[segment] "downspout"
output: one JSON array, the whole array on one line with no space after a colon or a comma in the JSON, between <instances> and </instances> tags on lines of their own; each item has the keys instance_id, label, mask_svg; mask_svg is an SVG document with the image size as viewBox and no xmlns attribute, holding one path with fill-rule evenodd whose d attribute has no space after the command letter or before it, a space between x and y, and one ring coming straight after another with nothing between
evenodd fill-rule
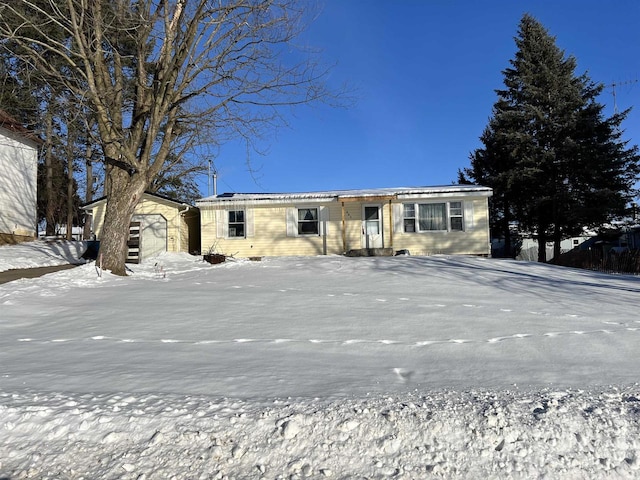
<instances>
[{"instance_id":1,"label":"downspout","mask_svg":"<svg viewBox=\"0 0 640 480\"><path fill-rule=\"evenodd\" d=\"M389 208L389 214L390 222L389 227L390 243L390 247L393 253L394 246L393 243L393 236L394 222L392 205L392 201L390 198L388 202Z\"/></svg>"},{"instance_id":2,"label":"downspout","mask_svg":"<svg viewBox=\"0 0 640 480\"><path fill-rule=\"evenodd\" d=\"M178 252L182 252L181 233L181 220L178 225ZM181 204L186 208L183 210L179 210L179 217L181 217L191 209L193 208L193 207L187 204ZM188 244L187 246L187 254L189 249ZM185 222L187 220L183 218Z\"/></svg>"},{"instance_id":3,"label":"downspout","mask_svg":"<svg viewBox=\"0 0 640 480\"><path fill-rule=\"evenodd\" d=\"M343 201L341 202L342 208L342 230L343 250L343 254L346 254L347 251L346 246L346 232L345 211L345 202Z\"/></svg>"}]
</instances>

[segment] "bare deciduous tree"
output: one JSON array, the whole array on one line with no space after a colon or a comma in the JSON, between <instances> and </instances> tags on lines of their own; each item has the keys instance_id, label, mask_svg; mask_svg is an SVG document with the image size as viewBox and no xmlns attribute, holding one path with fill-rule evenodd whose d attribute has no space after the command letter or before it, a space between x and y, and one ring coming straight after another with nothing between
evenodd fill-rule
<instances>
[{"instance_id":1,"label":"bare deciduous tree","mask_svg":"<svg viewBox=\"0 0 640 480\"><path fill-rule=\"evenodd\" d=\"M105 192L107 199L106 215L101 238L101 250L104 267L119 275L125 275L126 244L131 216L143 193L172 158L181 158L185 152L201 143L219 143L237 135L250 140L275 124L281 123L280 107L336 98L324 87L327 69L314 62L312 52L302 52L291 45L307 19L307 4L292 0L23 0L16 2L4 0L0 4L0 48L4 37L20 44L25 56L53 84L62 85L93 115L97 131L96 140L102 149L106 169ZM56 30L55 38L47 33Z\"/></svg>"}]
</instances>

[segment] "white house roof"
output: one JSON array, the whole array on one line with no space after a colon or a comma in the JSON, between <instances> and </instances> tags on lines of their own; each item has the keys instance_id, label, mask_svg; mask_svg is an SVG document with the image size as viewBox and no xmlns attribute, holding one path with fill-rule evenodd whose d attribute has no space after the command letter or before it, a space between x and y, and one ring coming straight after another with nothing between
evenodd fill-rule
<instances>
[{"instance_id":1,"label":"white house roof","mask_svg":"<svg viewBox=\"0 0 640 480\"><path fill-rule=\"evenodd\" d=\"M352 198L385 197L407 198L423 196L427 197L480 195L478 196L491 196L492 188L474 185L448 185L443 186L403 187L356 190L343 190L308 192L286 193L227 193L206 197L196 201L196 205L214 204L224 202L284 202L305 200L316 201L339 201L345 198Z\"/></svg>"}]
</instances>

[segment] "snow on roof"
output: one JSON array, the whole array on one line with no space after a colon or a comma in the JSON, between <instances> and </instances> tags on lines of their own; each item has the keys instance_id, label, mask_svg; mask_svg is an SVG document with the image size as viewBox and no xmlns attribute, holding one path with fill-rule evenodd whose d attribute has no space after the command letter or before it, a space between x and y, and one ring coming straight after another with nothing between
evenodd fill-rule
<instances>
[{"instance_id":1,"label":"snow on roof","mask_svg":"<svg viewBox=\"0 0 640 480\"><path fill-rule=\"evenodd\" d=\"M187 205L192 206L180 200L175 199L155 193L145 191L142 196L148 196L173 204L178 207ZM90 202L81 205L81 208L85 210L89 210L93 208L98 204L106 201L107 197L102 195L100 198L95 199Z\"/></svg>"},{"instance_id":2,"label":"snow on roof","mask_svg":"<svg viewBox=\"0 0 640 480\"><path fill-rule=\"evenodd\" d=\"M224 193L199 199L196 204L216 203L220 202L249 201L326 200L338 200L345 198L361 197L361 198L386 196L390 197L399 196L435 195L442 194L466 194L476 192L483 195L491 195L492 188L474 185L447 185L442 186L402 187L353 190L341 190L306 192L280 193Z\"/></svg>"}]
</instances>

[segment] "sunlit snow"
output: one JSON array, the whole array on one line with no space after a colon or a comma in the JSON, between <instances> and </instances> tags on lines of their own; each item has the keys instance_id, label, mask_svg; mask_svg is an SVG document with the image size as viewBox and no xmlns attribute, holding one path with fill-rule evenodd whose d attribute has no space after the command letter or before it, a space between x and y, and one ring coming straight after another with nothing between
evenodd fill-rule
<instances>
[{"instance_id":1,"label":"sunlit snow","mask_svg":"<svg viewBox=\"0 0 640 480\"><path fill-rule=\"evenodd\" d=\"M133 265L127 278L99 272L93 263L40 278L0 284L0 478L287 478L633 478L640 475L640 354L640 279L506 260L449 256L266 258L261 261L235 260L212 266L188 255L167 254L141 265ZM21 247L0 247L0 266L10 268Z\"/></svg>"}]
</instances>

